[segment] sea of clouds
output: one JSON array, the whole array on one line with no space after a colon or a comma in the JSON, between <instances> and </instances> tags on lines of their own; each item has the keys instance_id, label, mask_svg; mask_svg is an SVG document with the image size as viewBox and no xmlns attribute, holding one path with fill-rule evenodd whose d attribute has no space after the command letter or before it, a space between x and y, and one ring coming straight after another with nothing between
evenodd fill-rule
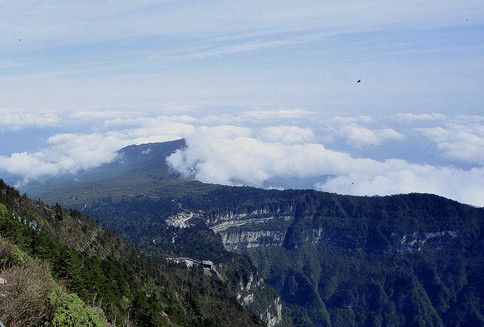
<instances>
[{"instance_id":1,"label":"sea of clouds","mask_svg":"<svg viewBox=\"0 0 484 327\"><path fill-rule=\"evenodd\" d=\"M364 116L356 117L328 116L320 112L297 109L279 110L240 110L233 113L202 115L192 112L177 113L174 109L171 115L157 115L153 113L107 111L103 112L87 111L69 113L2 111L0 118L3 123L1 134L12 139L20 150L29 141L22 141L22 136L32 129L47 130L51 133L35 151L17 151L0 155L0 174L17 177L19 184L67 173L74 174L112 161L116 156L116 151L127 145L166 141L183 138L188 142L186 148L177 151L168 158L169 165L184 176L204 182L231 185L246 185L269 188L293 187L295 180L305 181L298 186L324 191L357 195L383 195L414 192L432 193L477 206L484 206L484 116L400 113L377 117ZM59 126L78 126L79 131L67 133L59 130ZM80 128L84 124L90 128Z\"/></svg>"}]
</instances>

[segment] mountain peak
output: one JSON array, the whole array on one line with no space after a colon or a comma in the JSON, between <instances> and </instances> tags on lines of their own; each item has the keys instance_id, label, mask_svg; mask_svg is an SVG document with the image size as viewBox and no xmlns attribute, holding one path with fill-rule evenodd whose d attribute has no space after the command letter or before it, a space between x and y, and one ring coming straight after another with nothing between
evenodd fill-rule
<instances>
[{"instance_id":1,"label":"mountain peak","mask_svg":"<svg viewBox=\"0 0 484 327\"><path fill-rule=\"evenodd\" d=\"M185 139L178 139L178 140L163 142L148 143L136 145L136 144L125 147L117 151L118 155L123 159L128 160L142 160L142 158L151 157L167 157L176 150L184 148L186 145Z\"/></svg>"}]
</instances>

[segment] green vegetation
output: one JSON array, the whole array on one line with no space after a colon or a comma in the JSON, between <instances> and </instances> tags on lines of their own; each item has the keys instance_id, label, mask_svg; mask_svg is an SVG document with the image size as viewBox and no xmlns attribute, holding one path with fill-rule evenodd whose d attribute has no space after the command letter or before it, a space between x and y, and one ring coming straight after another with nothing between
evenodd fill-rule
<instances>
[{"instance_id":1,"label":"green vegetation","mask_svg":"<svg viewBox=\"0 0 484 327\"><path fill-rule=\"evenodd\" d=\"M366 253L360 250L351 250L328 244L321 244L317 246L309 245L293 250L276 247L255 248L247 250L253 260L257 262L263 276L268 276L267 282L280 290L281 296L287 303L301 306L306 309L308 319L307 324L332 325L352 325L437 326L450 325L454 326L481 325L483 321L479 301L481 293L479 278L482 272L482 267L476 266L470 257L471 253L461 254L453 248L439 251L426 250L416 253L389 255ZM465 310L461 312L463 294L469 295Z\"/></svg>"},{"instance_id":2,"label":"green vegetation","mask_svg":"<svg viewBox=\"0 0 484 327\"><path fill-rule=\"evenodd\" d=\"M0 237L0 254L1 258L0 269L0 275L4 281L0 286L0 319L6 326L91 326L104 327L105 323L100 316L92 307L85 304L77 295L66 293L53 279L49 266L32 258L12 243Z\"/></svg>"},{"instance_id":3,"label":"green vegetation","mask_svg":"<svg viewBox=\"0 0 484 327\"><path fill-rule=\"evenodd\" d=\"M27 305L33 308L52 308L48 313L39 313L36 321L26 322L17 317L7 320L4 314L0 315L1 322L14 321L7 326L39 326L39 321L48 322L53 326L66 324L99 326L103 321L119 326L230 326L235 320L239 326L254 326L259 324L259 320L236 301L235 292L231 285L205 273L202 268L188 269L182 265L167 263L161 260L155 262L121 239L105 226L85 252L78 251L85 242L90 239L99 225L76 210L66 210L48 206L40 202L33 202L5 184L0 180L0 233L9 251L0 250L0 274L2 278L13 265L31 265L30 262L37 262L44 270L43 278L32 276L31 283L36 285L39 280L51 280L39 291L25 294L26 303L31 300L43 305ZM234 279L230 272L220 271L227 280ZM7 278L11 280L16 280L15 276ZM64 288L61 292L56 284ZM92 308L83 304L90 303Z\"/></svg>"},{"instance_id":4,"label":"green vegetation","mask_svg":"<svg viewBox=\"0 0 484 327\"><path fill-rule=\"evenodd\" d=\"M212 232L203 221L194 219L190 220L191 228L183 229L166 226L165 219L175 214L180 210L178 204L170 198L162 197L154 199L139 196L134 198L115 201L109 198L102 198L93 202L89 209L89 215L97 217L102 217L103 223L114 229L123 237L133 242L139 247L154 257L159 259L168 256L182 256L207 259L217 263L228 263L238 255L225 251L219 235Z\"/></svg>"},{"instance_id":5,"label":"green vegetation","mask_svg":"<svg viewBox=\"0 0 484 327\"><path fill-rule=\"evenodd\" d=\"M167 255L173 250L200 255L206 254L211 259L222 263L230 260L231 255L219 256L222 251L220 238L207 228L217 216L231 213L246 214L252 218L271 216L277 217L264 223L252 223L242 226L229 228L227 232L274 230L285 231L283 246L260 246L241 251L250 257L264 279L281 294L288 323L298 326L387 326L434 326L451 325L462 326L484 323L480 302L482 289L478 276L482 276L482 237L483 209L474 208L433 195L413 194L388 197L353 197L310 191L268 191L251 188L213 186L195 194L190 191L173 201L173 194L160 193L156 200L141 196L118 200L98 199L86 207L89 213L120 230L123 235L148 252L158 255ZM159 212L174 214L178 209L178 202L184 208L194 212L203 211L203 219L189 221L195 225L186 229L167 227L163 221L168 217ZM277 220L278 215L291 215L292 220ZM260 245L271 244L268 240L260 238ZM149 239L159 236L155 246ZM169 245L176 233L175 243ZM259 215L251 212L267 212Z\"/></svg>"},{"instance_id":6,"label":"green vegetation","mask_svg":"<svg viewBox=\"0 0 484 327\"><path fill-rule=\"evenodd\" d=\"M294 220L287 230L283 247L257 247L243 250L250 257L268 283L279 291L283 300L287 303L301 309L288 313L293 315L295 325L346 326L474 326L484 325L484 317L481 301L483 266L482 252L483 248L482 227L484 220L484 210L467 206L432 195L414 194L389 197L348 197L309 191L303 197L295 198L293 205Z\"/></svg>"},{"instance_id":7,"label":"green vegetation","mask_svg":"<svg viewBox=\"0 0 484 327\"><path fill-rule=\"evenodd\" d=\"M58 286L48 295L48 300L50 305L56 308L54 317L49 325L53 327L64 326L77 326L100 327L106 326L99 316L99 315L91 306L86 306L78 296L74 293L68 294L64 292Z\"/></svg>"}]
</instances>

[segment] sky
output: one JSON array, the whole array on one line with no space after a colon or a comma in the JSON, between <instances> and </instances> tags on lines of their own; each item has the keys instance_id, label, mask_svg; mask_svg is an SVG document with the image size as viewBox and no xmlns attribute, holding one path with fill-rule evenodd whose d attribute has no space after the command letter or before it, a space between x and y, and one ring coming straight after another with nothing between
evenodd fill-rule
<instances>
[{"instance_id":1,"label":"sky","mask_svg":"<svg viewBox=\"0 0 484 327\"><path fill-rule=\"evenodd\" d=\"M186 138L188 146L169 157L171 168L203 182L273 188L302 187L344 194L381 195L415 192L433 193L476 206L484 206L484 3L480 0L458 1L393 0L245 1L150 1L10 1L0 0L0 177L14 177L17 186L65 173L74 174L114 160L118 149L128 145Z\"/></svg>"}]
</instances>

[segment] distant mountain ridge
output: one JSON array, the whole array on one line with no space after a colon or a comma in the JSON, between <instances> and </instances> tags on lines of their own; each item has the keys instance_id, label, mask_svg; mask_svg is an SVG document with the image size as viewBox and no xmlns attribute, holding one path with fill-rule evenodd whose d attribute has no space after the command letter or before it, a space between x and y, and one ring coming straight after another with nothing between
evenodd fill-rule
<instances>
[{"instance_id":1,"label":"distant mountain ridge","mask_svg":"<svg viewBox=\"0 0 484 327\"><path fill-rule=\"evenodd\" d=\"M166 158L170 156L176 150L184 148L186 144L184 139L180 139L172 141L157 143L150 143L138 145L131 145L118 150L115 159L110 162L91 169L83 170L75 175L68 173L56 177L46 178L20 186L19 189L23 192L27 192L32 198L41 197L49 201L48 194L56 194L63 193L63 189L68 189L71 191L75 189L92 189L100 187L106 189L112 189L117 187L118 181L131 185L131 187L136 187L141 183L140 187L145 189L155 181L164 180L171 180L179 178L179 174L171 169L166 162ZM58 202L57 198L54 202Z\"/></svg>"},{"instance_id":2,"label":"distant mountain ridge","mask_svg":"<svg viewBox=\"0 0 484 327\"><path fill-rule=\"evenodd\" d=\"M131 145L123 148L117 151L118 157L111 163L102 166L96 169L99 171L113 170L138 175L143 174L150 175L154 177L167 179L177 177L178 175L170 169L166 162L166 158L170 156L174 152L185 147L187 142L183 139L159 143L150 143L138 145Z\"/></svg>"}]
</instances>

